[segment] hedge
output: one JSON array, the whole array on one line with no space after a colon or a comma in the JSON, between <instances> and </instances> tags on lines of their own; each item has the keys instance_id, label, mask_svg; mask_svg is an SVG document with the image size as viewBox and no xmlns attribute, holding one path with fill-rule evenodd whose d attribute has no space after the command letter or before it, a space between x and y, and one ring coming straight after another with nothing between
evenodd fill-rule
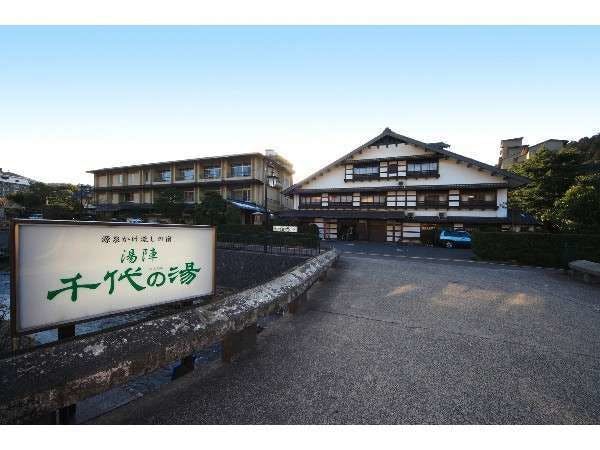
<instances>
[{"instance_id":1,"label":"hedge","mask_svg":"<svg viewBox=\"0 0 600 450\"><path fill-rule=\"evenodd\" d=\"M221 242L227 242L251 244L266 244L276 246L297 246L309 248L318 248L319 244L319 238L317 233L288 233L268 231L266 233L264 227L260 225L251 225L227 224L227 225L217 225L217 240Z\"/></svg>"},{"instance_id":2,"label":"hedge","mask_svg":"<svg viewBox=\"0 0 600 450\"><path fill-rule=\"evenodd\" d=\"M475 231L472 236L472 249L477 256L483 259L505 261L514 261L522 264L549 267L566 267L570 261L581 259L600 262L600 235L566 234L534 233L494 232L487 232Z\"/></svg>"}]
</instances>

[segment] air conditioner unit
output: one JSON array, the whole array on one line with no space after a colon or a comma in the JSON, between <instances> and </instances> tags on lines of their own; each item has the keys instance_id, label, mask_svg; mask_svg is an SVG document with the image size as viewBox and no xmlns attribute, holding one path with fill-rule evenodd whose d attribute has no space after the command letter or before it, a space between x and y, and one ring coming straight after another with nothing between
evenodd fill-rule
<instances>
[{"instance_id":1,"label":"air conditioner unit","mask_svg":"<svg viewBox=\"0 0 600 450\"><path fill-rule=\"evenodd\" d=\"M407 212L407 217L410 218L414 218L414 212Z\"/></svg>"},{"instance_id":2,"label":"air conditioner unit","mask_svg":"<svg viewBox=\"0 0 600 450\"><path fill-rule=\"evenodd\" d=\"M404 181L400 181L399 180L398 185L403 187L405 184L405 182Z\"/></svg>"},{"instance_id":3,"label":"air conditioner unit","mask_svg":"<svg viewBox=\"0 0 600 450\"><path fill-rule=\"evenodd\" d=\"M445 212L439 212L439 218L446 218L447 216Z\"/></svg>"}]
</instances>

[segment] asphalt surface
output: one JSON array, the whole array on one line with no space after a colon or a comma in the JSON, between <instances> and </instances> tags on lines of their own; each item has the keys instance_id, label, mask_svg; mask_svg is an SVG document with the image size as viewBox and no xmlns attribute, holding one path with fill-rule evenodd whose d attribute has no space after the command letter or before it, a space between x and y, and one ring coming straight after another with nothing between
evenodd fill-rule
<instances>
[{"instance_id":1,"label":"asphalt surface","mask_svg":"<svg viewBox=\"0 0 600 450\"><path fill-rule=\"evenodd\" d=\"M373 424L420 423L428 424L471 423L483 424L600 423L600 288L570 280L562 271L471 263L456 250L439 249L452 261L385 256L373 245L366 254L343 253L336 268L330 271L328 279L313 286L303 312L272 321L259 336L257 348L229 365L219 364L176 381L156 392L97 419L95 423L208 424Z\"/></svg>"}]
</instances>

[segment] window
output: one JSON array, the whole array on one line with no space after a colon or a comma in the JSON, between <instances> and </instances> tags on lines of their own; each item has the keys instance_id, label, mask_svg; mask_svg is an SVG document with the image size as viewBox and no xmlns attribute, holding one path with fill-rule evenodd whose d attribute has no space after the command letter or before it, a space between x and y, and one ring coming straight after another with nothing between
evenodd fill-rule
<instances>
[{"instance_id":1,"label":"window","mask_svg":"<svg viewBox=\"0 0 600 450\"><path fill-rule=\"evenodd\" d=\"M250 163L249 163L243 162L245 163L235 163L231 165L231 169L230 174L231 177L245 177L250 176L251 172L251 167Z\"/></svg>"},{"instance_id":2,"label":"window","mask_svg":"<svg viewBox=\"0 0 600 450\"><path fill-rule=\"evenodd\" d=\"M132 172L134 173L128 173L128 182L127 180L128 185L134 185L139 184L138 179L138 175L140 175L136 172Z\"/></svg>"},{"instance_id":3,"label":"window","mask_svg":"<svg viewBox=\"0 0 600 450\"><path fill-rule=\"evenodd\" d=\"M394 162L395 163L392 163L388 164L388 176L396 176L398 172L398 164Z\"/></svg>"},{"instance_id":4,"label":"window","mask_svg":"<svg viewBox=\"0 0 600 450\"><path fill-rule=\"evenodd\" d=\"M437 174L438 170L438 165L437 161L424 161L422 162L412 162L407 164L407 173L410 174L428 175L433 174Z\"/></svg>"},{"instance_id":5,"label":"window","mask_svg":"<svg viewBox=\"0 0 600 450\"><path fill-rule=\"evenodd\" d=\"M461 193L460 198L460 202L461 206L496 206L496 191L471 191Z\"/></svg>"},{"instance_id":6,"label":"window","mask_svg":"<svg viewBox=\"0 0 600 450\"><path fill-rule=\"evenodd\" d=\"M183 193L183 199L184 203L194 203L194 198L195 198L194 194L194 190L185 190Z\"/></svg>"},{"instance_id":7,"label":"window","mask_svg":"<svg viewBox=\"0 0 600 450\"><path fill-rule=\"evenodd\" d=\"M393 207L406 207L406 191L392 191L387 193L386 202L386 206Z\"/></svg>"},{"instance_id":8,"label":"window","mask_svg":"<svg viewBox=\"0 0 600 450\"><path fill-rule=\"evenodd\" d=\"M194 179L194 168L192 167L185 167L183 168L178 168L177 171L177 180L180 181L193 181Z\"/></svg>"},{"instance_id":9,"label":"window","mask_svg":"<svg viewBox=\"0 0 600 450\"><path fill-rule=\"evenodd\" d=\"M251 201L251 190L248 188L244 188L242 189L238 189L232 190L232 194L231 197L233 200L242 201Z\"/></svg>"},{"instance_id":10,"label":"window","mask_svg":"<svg viewBox=\"0 0 600 450\"><path fill-rule=\"evenodd\" d=\"M123 183L123 174L114 174L112 179L113 185L122 185Z\"/></svg>"},{"instance_id":11,"label":"window","mask_svg":"<svg viewBox=\"0 0 600 450\"><path fill-rule=\"evenodd\" d=\"M311 207L320 207L321 205L321 196L320 194L318 195L304 195L300 196L299 200L301 209L303 206L304 208Z\"/></svg>"},{"instance_id":12,"label":"window","mask_svg":"<svg viewBox=\"0 0 600 450\"><path fill-rule=\"evenodd\" d=\"M417 194L417 206L448 206L448 194L444 192L425 192Z\"/></svg>"},{"instance_id":13,"label":"window","mask_svg":"<svg viewBox=\"0 0 600 450\"><path fill-rule=\"evenodd\" d=\"M371 164L369 165L355 165L353 168L353 179L368 178L379 178L379 164Z\"/></svg>"},{"instance_id":14,"label":"window","mask_svg":"<svg viewBox=\"0 0 600 450\"><path fill-rule=\"evenodd\" d=\"M332 206L352 206L353 202L353 197L350 193L350 195L344 194L329 194L329 205Z\"/></svg>"},{"instance_id":15,"label":"window","mask_svg":"<svg viewBox=\"0 0 600 450\"><path fill-rule=\"evenodd\" d=\"M134 195L132 192L128 192L126 193L120 193L119 198L119 202L122 203L130 203L134 201Z\"/></svg>"},{"instance_id":16,"label":"window","mask_svg":"<svg viewBox=\"0 0 600 450\"><path fill-rule=\"evenodd\" d=\"M386 194L368 193L362 193L360 199L361 206L386 206Z\"/></svg>"},{"instance_id":17,"label":"window","mask_svg":"<svg viewBox=\"0 0 600 450\"><path fill-rule=\"evenodd\" d=\"M159 169L156 174L155 180L153 181L158 182L170 182L171 180L171 169L166 168L164 169Z\"/></svg>"},{"instance_id":18,"label":"window","mask_svg":"<svg viewBox=\"0 0 600 450\"><path fill-rule=\"evenodd\" d=\"M205 167L203 171L204 177L205 178L213 179L216 178L220 178L221 176L221 167L219 166L211 166L209 167Z\"/></svg>"}]
</instances>

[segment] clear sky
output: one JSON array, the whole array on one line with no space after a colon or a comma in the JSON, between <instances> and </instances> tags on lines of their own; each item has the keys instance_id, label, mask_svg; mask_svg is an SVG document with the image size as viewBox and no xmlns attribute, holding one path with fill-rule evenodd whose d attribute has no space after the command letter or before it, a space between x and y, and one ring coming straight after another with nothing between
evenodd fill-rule
<instances>
[{"instance_id":1,"label":"clear sky","mask_svg":"<svg viewBox=\"0 0 600 450\"><path fill-rule=\"evenodd\" d=\"M86 170L110 166L274 149L295 164L297 181L377 135L386 127L421 141L447 141L453 151L490 163L497 162L500 139L521 136L531 145L547 138L575 139L600 132L600 27L211 27L0 27L0 167L46 182L92 182Z\"/></svg>"}]
</instances>

